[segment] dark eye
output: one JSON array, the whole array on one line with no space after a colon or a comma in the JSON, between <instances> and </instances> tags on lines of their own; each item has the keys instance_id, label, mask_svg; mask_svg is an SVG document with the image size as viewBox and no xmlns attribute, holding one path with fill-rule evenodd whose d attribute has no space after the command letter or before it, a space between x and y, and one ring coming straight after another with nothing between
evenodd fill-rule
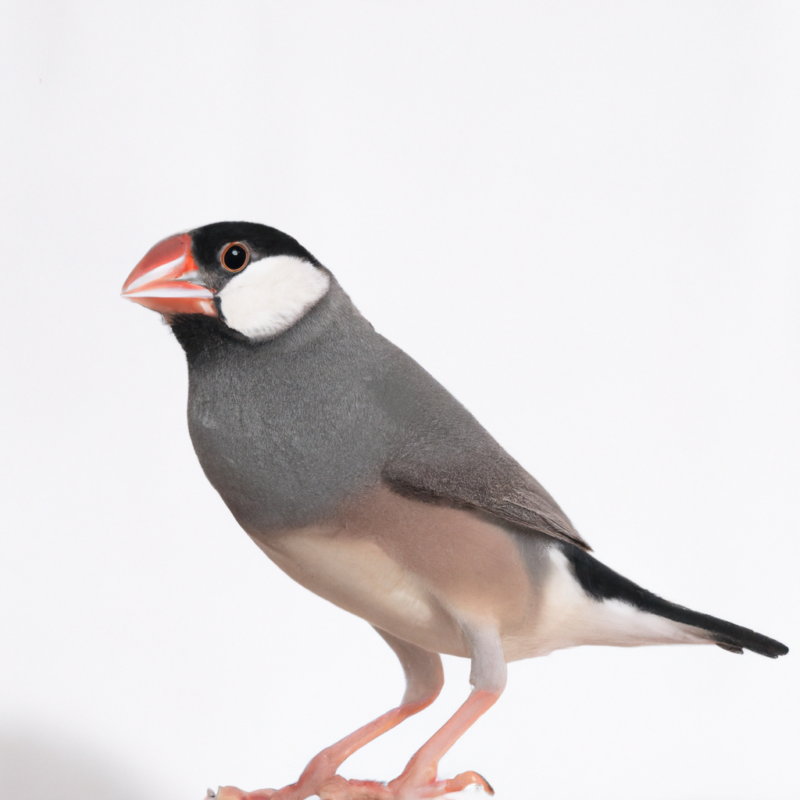
<instances>
[{"instance_id":1,"label":"dark eye","mask_svg":"<svg viewBox=\"0 0 800 800\"><path fill-rule=\"evenodd\" d=\"M238 242L234 242L226 246L222 252L220 260L224 268L231 272L239 272L248 264L250 257L250 253L246 246Z\"/></svg>"}]
</instances>

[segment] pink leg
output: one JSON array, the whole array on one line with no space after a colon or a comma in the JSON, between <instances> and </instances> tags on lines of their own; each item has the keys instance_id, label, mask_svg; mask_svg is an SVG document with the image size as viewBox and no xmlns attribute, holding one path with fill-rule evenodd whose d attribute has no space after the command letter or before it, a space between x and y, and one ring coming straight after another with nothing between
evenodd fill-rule
<instances>
[{"instance_id":1,"label":"pink leg","mask_svg":"<svg viewBox=\"0 0 800 800\"><path fill-rule=\"evenodd\" d=\"M407 688L401 705L393 709L322 751L310 761L296 783L287 786L280 790L261 790L247 794L234 787L222 787L216 796L217 800L300 800L320 793L324 784L330 783L340 765L353 753L379 736L430 705L437 697L443 684L443 673L440 657L376 629L392 648L400 660L406 676ZM366 787L372 782L363 782Z\"/></svg>"},{"instance_id":2,"label":"pink leg","mask_svg":"<svg viewBox=\"0 0 800 800\"><path fill-rule=\"evenodd\" d=\"M445 781L436 781L439 760L445 755L456 742L500 697L500 691L490 691L475 689L464 703L448 721L417 752L410 760L401 775L389 784L389 788L394 790L396 799L435 797L445 793L458 791L471 784L477 783L490 794L495 794L490 786L481 776L474 772L462 773L453 779Z\"/></svg>"},{"instance_id":3,"label":"pink leg","mask_svg":"<svg viewBox=\"0 0 800 800\"><path fill-rule=\"evenodd\" d=\"M321 786L334 775L341 764L352 754L376 738L425 708L435 700L438 692L412 703L405 703L364 726L335 744L322 751L311 760L296 783L282 789L277 796L282 800L301 800L319 792Z\"/></svg>"},{"instance_id":4,"label":"pink leg","mask_svg":"<svg viewBox=\"0 0 800 800\"><path fill-rule=\"evenodd\" d=\"M419 749L409 762L401 775L386 785L370 781L347 780L338 775L334 775L320 785L318 794L322 800L421 800L460 791L471 785L479 785L490 795L495 793L484 777L473 771L464 772L449 780L436 780L438 763L441 758L479 717L495 703L501 693L477 689L473 691L467 700L439 731Z\"/></svg>"},{"instance_id":5,"label":"pink leg","mask_svg":"<svg viewBox=\"0 0 800 800\"><path fill-rule=\"evenodd\" d=\"M483 777L472 771L462 773L450 780L436 781L439 760L471 726L474 722L496 702L505 687L506 669L499 632L490 626L481 628L462 626L472 659L471 682L474 688L469 697L450 719L413 756L400 776L386 785L365 781L347 781L339 776L334 776L320 787L320 800L420 800L460 791L470 785L478 784L489 794L494 794L493 790Z\"/></svg>"}]
</instances>

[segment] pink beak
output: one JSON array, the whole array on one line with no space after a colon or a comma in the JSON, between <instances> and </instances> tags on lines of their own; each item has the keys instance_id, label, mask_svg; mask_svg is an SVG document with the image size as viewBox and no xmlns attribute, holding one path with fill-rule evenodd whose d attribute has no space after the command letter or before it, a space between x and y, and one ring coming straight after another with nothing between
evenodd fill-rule
<instances>
[{"instance_id":1,"label":"pink beak","mask_svg":"<svg viewBox=\"0 0 800 800\"><path fill-rule=\"evenodd\" d=\"M191 240L188 234L180 234L166 239L155 245L135 267L123 285L121 296L166 315L202 313L211 316L218 316L213 299L214 293L203 284L191 252Z\"/></svg>"}]
</instances>

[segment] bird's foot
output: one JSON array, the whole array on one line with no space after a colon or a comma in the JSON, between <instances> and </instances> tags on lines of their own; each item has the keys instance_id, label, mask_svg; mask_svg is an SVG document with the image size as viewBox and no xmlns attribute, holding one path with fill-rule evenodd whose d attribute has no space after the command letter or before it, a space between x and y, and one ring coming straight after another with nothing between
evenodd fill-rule
<instances>
[{"instance_id":1,"label":"bird's foot","mask_svg":"<svg viewBox=\"0 0 800 800\"><path fill-rule=\"evenodd\" d=\"M477 772L470 770L459 774L454 778L444 781L445 788L442 794L456 793L472 786L475 786L481 789L490 796L494 795L494 790L485 778Z\"/></svg>"},{"instance_id":2,"label":"bird's foot","mask_svg":"<svg viewBox=\"0 0 800 800\"><path fill-rule=\"evenodd\" d=\"M320 787L318 794L321 800L423 800L459 792L471 786L481 787L489 796L494 794L493 789L483 777L474 771L469 771L447 780L436 780L424 783L398 779L387 784L371 781L347 780L338 775L333 776Z\"/></svg>"},{"instance_id":3,"label":"bird's foot","mask_svg":"<svg viewBox=\"0 0 800 800\"><path fill-rule=\"evenodd\" d=\"M313 792L322 800L425 800L461 791L472 786L477 786L489 795L493 795L494 791L488 782L477 772L467 771L447 780L436 780L425 783L399 778L388 784L375 781L359 780L348 780L336 774L326 780ZM235 787L221 787L216 794L209 789L205 800L293 800L310 796L300 791L296 783L279 790L265 789L249 792L245 792Z\"/></svg>"},{"instance_id":4,"label":"bird's foot","mask_svg":"<svg viewBox=\"0 0 800 800\"><path fill-rule=\"evenodd\" d=\"M269 789L264 789L251 792L246 792L236 787L227 786L223 787L219 787L215 794L211 789L207 789L207 794L205 800L272 800L280 796L277 790Z\"/></svg>"},{"instance_id":5,"label":"bird's foot","mask_svg":"<svg viewBox=\"0 0 800 800\"><path fill-rule=\"evenodd\" d=\"M321 800L394 800L395 794L383 783L372 781L347 780L338 775L334 775L328 778L313 791L307 789L303 791L296 783L279 790L265 789L249 792L230 786L220 787L216 794L209 788L205 800L295 800L316 795Z\"/></svg>"}]
</instances>

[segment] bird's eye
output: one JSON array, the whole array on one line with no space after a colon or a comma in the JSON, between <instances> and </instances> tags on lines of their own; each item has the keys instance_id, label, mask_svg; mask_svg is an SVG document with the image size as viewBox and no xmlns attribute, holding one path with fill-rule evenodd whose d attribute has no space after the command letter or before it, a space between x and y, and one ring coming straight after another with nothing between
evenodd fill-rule
<instances>
[{"instance_id":1,"label":"bird's eye","mask_svg":"<svg viewBox=\"0 0 800 800\"><path fill-rule=\"evenodd\" d=\"M250 259L250 253L246 246L238 242L234 242L226 246L223 250L220 259L222 265L228 272L240 272L248 263Z\"/></svg>"}]
</instances>

